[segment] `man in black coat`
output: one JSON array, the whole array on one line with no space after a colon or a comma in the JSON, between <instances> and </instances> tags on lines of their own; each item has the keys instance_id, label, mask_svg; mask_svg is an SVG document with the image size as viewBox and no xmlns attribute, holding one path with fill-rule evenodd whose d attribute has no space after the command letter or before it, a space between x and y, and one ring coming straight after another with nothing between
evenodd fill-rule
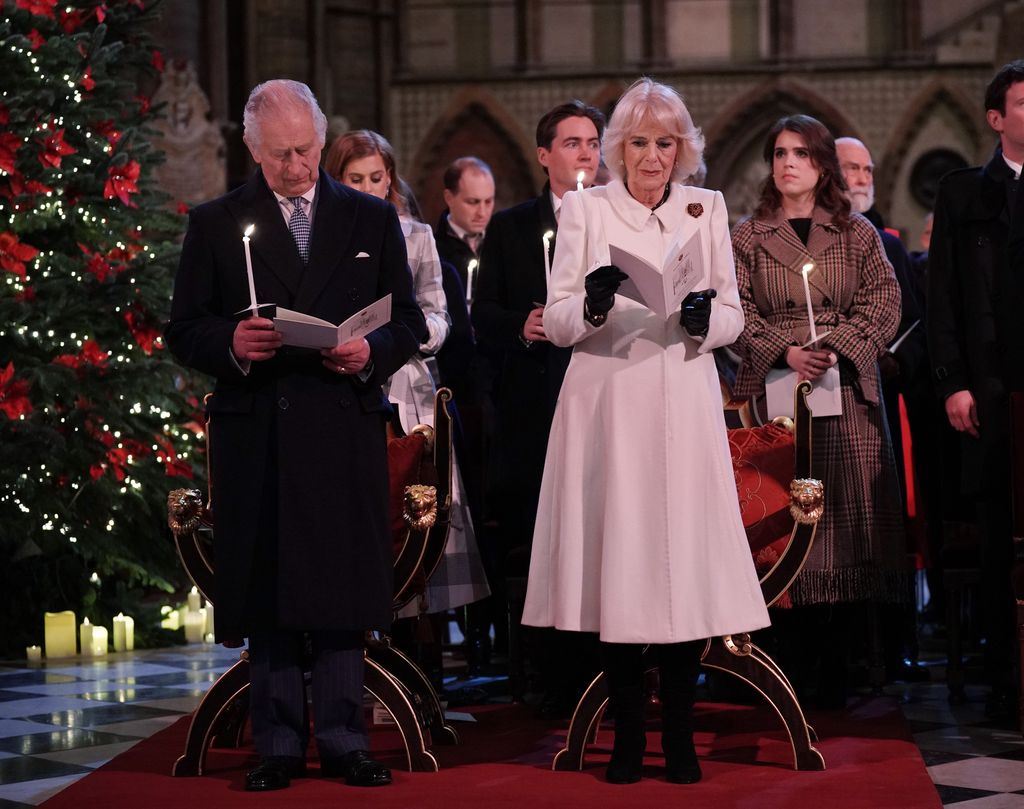
<instances>
[{"instance_id":1,"label":"man in black coat","mask_svg":"<svg viewBox=\"0 0 1024 809\"><path fill-rule=\"evenodd\" d=\"M986 120L1001 140L991 160L985 166L955 171L944 177L939 186L929 258L929 345L937 393L943 400L950 425L961 434L964 485L977 504L982 545L983 600L987 671L993 688L993 707L1001 713L1011 709L1013 693L1014 605L1009 575L1012 562L1009 484L1009 393L1024 390L1024 318L1024 285L1007 258L1012 208L1024 158L1024 59L1005 64L990 83L985 94Z\"/></svg>"},{"instance_id":2,"label":"man in black coat","mask_svg":"<svg viewBox=\"0 0 1024 809\"><path fill-rule=\"evenodd\" d=\"M603 113L576 100L553 108L537 125L537 156L549 179L539 197L497 213L491 221L481 257L479 280L471 314L479 345L502 361L497 396L498 420L497 441L500 460L501 524L503 555L519 547L525 577L542 477L548 436L558 394L572 349L555 347L545 338L542 317L557 228L557 213L564 193L592 184L600 162L600 140L605 124ZM571 712L575 694L571 665L579 662L578 655L560 665L547 665L549 681L556 676L566 684L550 683L546 712L553 714ZM504 573L499 557L498 585Z\"/></svg>"},{"instance_id":3,"label":"man in black coat","mask_svg":"<svg viewBox=\"0 0 1024 809\"><path fill-rule=\"evenodd\" d=\"M416 306L398 217L392 206L338 184L317 168L326 133L326 120L308 86L278 79L254 88L244 110L245 141L259 169L245 186L193 210L183 246L166 338L181 363L217 378L208 406L212 504L215 525L216 629L221 639L249 637L252 725L261 764L246 775L247 790L281 789L304 772L309 729L304 683L306 632L311 640L315 735L324 775L344 777L351 785L372 786L390 783L390 771L369 757L362 703L364 632L390 627L393 564L388 516L388 475L385 428L389 408L380 385L413 354L427 334L423 317ZM250 302L278 304L337 324L389 293L392 297L391 321L366 336L323 350L284 346L272 320L250 310ZM250 272L241 235L252 224Z\"/></svg>"}]
</instances>

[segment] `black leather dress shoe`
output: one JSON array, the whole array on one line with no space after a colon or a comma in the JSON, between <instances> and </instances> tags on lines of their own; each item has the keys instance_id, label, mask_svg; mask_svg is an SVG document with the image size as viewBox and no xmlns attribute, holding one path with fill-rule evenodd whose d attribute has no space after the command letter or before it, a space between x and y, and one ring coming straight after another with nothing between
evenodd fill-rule
<instances>
[{"instance_id":1,"label":"black leather dress shoe","mask_svg":"<svg viewBox=\"0 0 1024 809\"><path fill-rule=\"evenodd\" d=\"M392 781L391 771L380 763L372 759L367 751L357 750L348 753L338 758L323 759L321 763L321 772L323 776L328 778L343 777L348 785L369 787L389 785Z\"/></svg>"},{"instance_id":2,"label":"black leather dress shoe","mask_svg":"<svg viewBox=\"0 0 1024 809\"><path fill-rule=\"evenodd\" d=\"M305 760L299 757L281 756L269 756L262 759L259 765L246 774L245 787L246 791L269 791L287 788L290 784L290 779L305 776Z\"/></svg>"}]
</instances>

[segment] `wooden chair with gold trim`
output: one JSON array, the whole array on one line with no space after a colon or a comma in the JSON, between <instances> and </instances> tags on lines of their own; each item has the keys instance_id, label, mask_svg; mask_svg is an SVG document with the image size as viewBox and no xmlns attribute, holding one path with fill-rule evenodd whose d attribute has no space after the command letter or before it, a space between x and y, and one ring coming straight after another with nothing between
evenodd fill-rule
<instances>
[{"instance_id":1,"label":"wooden chair with gold trim","mask_svg":"<svg viewBox=\"0 0 1024 809\"><path fill-rule=\"evenodd\" d=\"M812 387L806 382L800 384L795 393L795 420L783 427L793 432L790 456L794 459L792 480L777 480L789 491L788 518L792 523L788 541L761 544L745 518L766 604L771 606L780 601L802 568L810 551L823 503L822 484L811 477L811 419L806 399ZM814 746L816 734L807 722L794 689L779 666L744 633L709 639L701 661L703 666L733 675L756 690L776 712L790 738L796 770L825 770L824 758ZM583 768L587 745L595 740L608 698L604 675L600 672L583 694L571 720L565 747L554 756L553 770L579 770ZM737 462L737 445L744 431L770 428L747 428L729 429L735 466ZM652 658L646 667L652 671L656 666ZM770 529L765 536L774 536ZM743 478L737 469L737 479Z\"/></svg>"},{"instance_id":2,"label":"wooden chair with gold trim","mask_svg":"<svg viewBox=\"0 0 1024 809\"><path fill-rule=\"evenodd\" d=\"M388 425L389 468L391 475L392 524L395 554L393 608L396 612L422 593L428 579L441 560L446 543L452 503L452 418L449 409L451 391L442 387L435 398L435 427L419 425L407 436L396 423ZM408 768L412 771L436 771L439 763L430 751L432 743L458 743L457 732L445 723L443 709L431 682L416 664L391 644L388 636L367 636L365 688L392 716L405 746ZM249 662L247 649L240 651L240 659L210 687L193 716L183 753L171 769L174 776L203 775L209 747L240 747L248 718ZM168 495L168 521L184 568L200 592L212 601L215 573L212 558L212 488L205 506L199 489L177 489ZM206 422L207 458L213 449L210 421Z\"/></svg>"}]
</instances>

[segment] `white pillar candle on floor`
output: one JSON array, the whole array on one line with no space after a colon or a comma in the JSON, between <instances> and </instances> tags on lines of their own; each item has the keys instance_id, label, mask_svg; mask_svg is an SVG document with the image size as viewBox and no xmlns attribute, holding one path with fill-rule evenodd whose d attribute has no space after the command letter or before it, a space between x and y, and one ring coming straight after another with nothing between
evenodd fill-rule
<instances>
[{"instance_id":1,"label":"white pillar candle on floor","mask_svg":"<svg viewBox=\"0 0 1024 809\"><path fill-rule=\"evenodd\" d=\"M31 663L36 662L41 662L42 656L42 650L40 646L34 645L26 648L26 655L27 661Z\"/></svg>"},{"instance_id":2,"label":"white pillar candle on floor","mask_svg":"<svg viewBox=\"0 0 1024 809\"><path fill-rule=\"evenodd\" d=\"M102 626L94 626L92 634L92 656L105 656L108 652L108 630Z\"/></svg>"},{"instance_id":3,"label":"white pillar candle on floor","mask_svg":"<svg viewBox=\"0 0 1024 809\"><path fill-rule=\"evenodd\" d=\"M123 615L123 613L119 613L113 620L112 635L112 640L115 652L131 651L134 647L134 621L132 617Z\"/></svg>"},{"instance_id":4,"label":"white pillar candle on floor","mask_svg":"<svg viewBox=\"0 0 1024 809\"><path fill-rule=\"evenodd\" d=\"M180 614L178 610L172 609L170 606L166 605L160 609L163 617L160 624L161 628L172 630L177 630L180 626Z\"/></svg>"},{"instance_id":5,"label":"white pillar candle on floor","mask_svg":"<svg viewBox=\"0 0 1024 809\"><path fill-rule=\"evenodd\" d=\"M184 629L186 642L191 643L201 643L203 640L206 621L206 614L204 609L186 612L184 620Z\"/></svg>"},{"instance_id":6,"label":"white pillar candle on floor","mask_svg":"<svg viewBox=\"0 0 1024 809\"><path fill-rule=\"evenodd\" d=\"M193 586L187 596L187 608L190 612L199 610L201 606L201 598L197 588Z\"/></svg>"},{"instance_id":7,"label":"white pillar candle on floor","mask_svg":"<svg viewBox=\"0 0 1024 809\"><path fill-rule=\"evenodd\" d=\"M81 656L89 656L93 654L93 640L95 627L90 622L86 616L79 630Z\"/></svg>"},{"instance_id":8,"label":"white pillar candle on floor","mask_svg":"<svg viewBox=\"0 0 1024 809\"><path fill-rule=\"evenodd\" d=\"M206 623L204 631L204 635L211 635L215 633L214 620L214 606L208 599L205 603L204 609L206 614Z\"/></svg>"},{"instance_id":9,"label":"white pillar candle on floor","mask_svg":"<svg viewBox=\"0 0 1024 809\"><path fill-rule=\"evenodd\" d=\"M75 613L70 610L57 613L44 612L44 641L46 658L55 658L72 657L77 654L76 620Z\"/></svg>"}]
</instances>

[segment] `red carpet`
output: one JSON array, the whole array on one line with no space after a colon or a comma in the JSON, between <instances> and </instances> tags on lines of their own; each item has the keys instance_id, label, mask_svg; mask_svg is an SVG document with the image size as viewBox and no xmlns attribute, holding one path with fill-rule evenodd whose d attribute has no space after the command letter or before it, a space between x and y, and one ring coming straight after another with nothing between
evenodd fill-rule
<instances>
[{"instance_id":1,"label":"red carpet","mask_svg":"<svg viewBox=\"0 0 1024 809\"><path fill-rule=\"evenodd\" d=\"M535 807L590 808L685 806L689 809L810 807L814 809L916 809L942 806L895 701L880 698L855 701L846 712L811 715L828 769L824 772L792 771L790 747L771 713L761 708L700 704L697 713L697 746L706 780L688 787L664 782L658 735L650 732L645 777L638 785L610 786L602 778L611 738L610 729L602 732L583 772L551 772L550 758L561 747L565 729L531 719L529 709L521 706L488 706L475 709L477 724L457 723L463 741L459 746L434 748L443 768L439 773L412 773L396 770L392 787L360 790L315 777L295 781L289 790L255 795L243 792L244 769L254 761L252 749L212 752L208 761L210 773L202 778L173 778L168 773L182 746L188 726L188 717L144 741L43 804L48 809L95 807L139 807L165 809L298 806L304 808L351 806L391 809L531 809ZM389 733L374 733L372 743L376 754L386 758L397 742Z\"/></svg>"}]
</instances>

